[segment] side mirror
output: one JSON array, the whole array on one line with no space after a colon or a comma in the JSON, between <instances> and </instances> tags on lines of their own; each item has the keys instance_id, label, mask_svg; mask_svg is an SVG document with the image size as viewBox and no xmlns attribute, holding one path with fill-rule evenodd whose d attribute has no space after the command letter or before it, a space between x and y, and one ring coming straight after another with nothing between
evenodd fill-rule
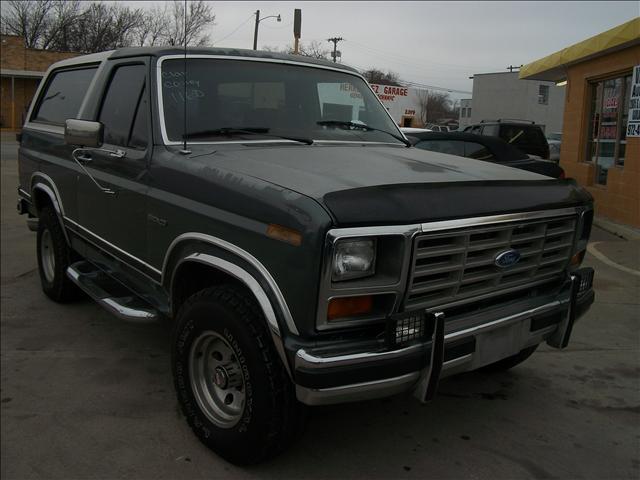
<instances>
[{"instance_id":1,"label":"side mirror","mask_svg":"<svg viewBox=\"0 0 640 480\"><path fill-rule=\"evenodd\" d=\"M103 142L103 123L76 119L66 119L65 126L64 136L66 144L84 147L90 147L97 148L101 146Z\"/></svg>"}]
</instances>

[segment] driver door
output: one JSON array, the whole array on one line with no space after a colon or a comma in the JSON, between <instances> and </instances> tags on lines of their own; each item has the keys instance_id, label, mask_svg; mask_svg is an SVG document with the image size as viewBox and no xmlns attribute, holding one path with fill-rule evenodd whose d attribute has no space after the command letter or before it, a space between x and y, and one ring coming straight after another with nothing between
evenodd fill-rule
<instances>
[{"instance_id":1,"label":"driver door","mask_svg":"<svg viewBox=\"0 0 640 480\"><path fill-rule=\"evenodd\" d=\"M151 153L148 66L147 59L137 61L128 59L126 61L114 62L107 73L109 79L96 118L104 127L104 142L101 150L85 150L79 158L91 176L80 174L78 178L78 213L83 235L96 249L88 249L95 255L94 261L116 260L142 273L151 274L146 265L146 199L148 164ZM111 191L101 190L97 184ZM101 251L109 254L103 258Z\"/></svg>"}]
</instances>

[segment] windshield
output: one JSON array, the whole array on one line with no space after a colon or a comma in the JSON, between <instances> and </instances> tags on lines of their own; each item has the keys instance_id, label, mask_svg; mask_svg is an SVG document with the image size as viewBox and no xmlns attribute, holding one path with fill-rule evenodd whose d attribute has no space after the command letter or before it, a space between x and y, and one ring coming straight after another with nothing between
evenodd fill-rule
<instances>
[{"instance_id":1,"label":"windshield","mask_svg":"<svg viewBox=\"0 0 640 480\"><path fill-rule=\"evenodd\" d=\"M191 141L210 142L243 139L271 139L278 136L324 140L382 142L399 143L400 132L363 79L349 74L319 68L255 61L192 58L187 60L186 77L187 138ZM168 59L161 63L163 112L167 141L182 141L184 129L185 76L182 59Z\"/></svg>"},{"instance_id":2,"label":"windshield","mask_svg":"<svg viewBox=\"0 0 640 480\"><path fill-rule=\"evenodd\" d=\"M551 133L547 135L547 139L550 140L561 141L562 139L562 134L560 133Z\"/></svg>"}]
</instances>

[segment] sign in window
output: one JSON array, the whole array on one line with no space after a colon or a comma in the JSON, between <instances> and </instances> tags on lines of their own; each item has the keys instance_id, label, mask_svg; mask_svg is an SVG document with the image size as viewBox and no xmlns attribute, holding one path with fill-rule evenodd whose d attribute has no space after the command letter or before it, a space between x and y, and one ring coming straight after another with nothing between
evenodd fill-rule
<instances>
[{"instance_id":1,"label":"sign in window","mask_svg":"<svg viewBox=\"0 0 640 480\"><path fill-rule=\"evenodd\" d=\"M595 164L595 174L594 183L602 185L607 185L608 171L615 166L624 167L626 148L627 126L629 118L629 107L631 91L631 74L595 82L590 84L591 97L590 102L590 116L588 138L588 155L587 160Z\"/></svg>"}]
</instances>

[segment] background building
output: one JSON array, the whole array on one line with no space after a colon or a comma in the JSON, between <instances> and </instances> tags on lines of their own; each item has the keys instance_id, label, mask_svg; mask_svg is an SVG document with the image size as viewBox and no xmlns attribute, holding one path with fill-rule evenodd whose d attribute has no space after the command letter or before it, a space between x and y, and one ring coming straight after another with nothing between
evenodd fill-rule
<instances>
[{"instance_id":1,"label":"background building","mask_svg":"<svg viewBox=\"0 0 640 480\"><path fill-rule=\"evenodd\" d=\"M459 129L462 130L472 122L470 122L472 111L472 99L460 99L459 124Z\"/></svg>"},{"instance_id":2,"label":"background building","mask_svg":"<svg viewBox=\"0 0 640 480\"><path fill-rule=\"evenodd\" d=\"M23 37L2 35L0 39L0 74L1 80L0 103L0 128L15 129L21 128L31 100L40 81L49 66L57 61L79 55L78 53L31 49L25 48Z\"/></svg>"},{"instance_id":3,"label":"background building","mask_svg":"<svg viewBox=\"0 0 640 480\"><path fill-rule=\"evenodd\" d=\"M564 111L564 127L561 148L560 162L566 173L588 189L595 198L596 213L619 223L640 227L640 136L634 120L640 124L640 84L632 85L632 73L635 68L640 73L640 16L633 20L524 66L520 72L521 78L551 81L561 83L566 81L567 96Z\"/></svg>"},{"instance_id":4,"label":"background building","mask_svg":"<svg viewBox=\"0 0 640 480\"><path fill-rule=\"evenodd\" d=\"M473 79L473 86L471 104L466 106L470 112L470 116L462 117L463 111L461 107L459 119L461 127L484 120L494 120L500 118L516 119L533 121L543 126L545 133L561 132L563 126L564 88L556 86L553 82L535 80L521 81L517 72L500 72L496 73L474 74Z\"/></svg>"}]
</instances>

